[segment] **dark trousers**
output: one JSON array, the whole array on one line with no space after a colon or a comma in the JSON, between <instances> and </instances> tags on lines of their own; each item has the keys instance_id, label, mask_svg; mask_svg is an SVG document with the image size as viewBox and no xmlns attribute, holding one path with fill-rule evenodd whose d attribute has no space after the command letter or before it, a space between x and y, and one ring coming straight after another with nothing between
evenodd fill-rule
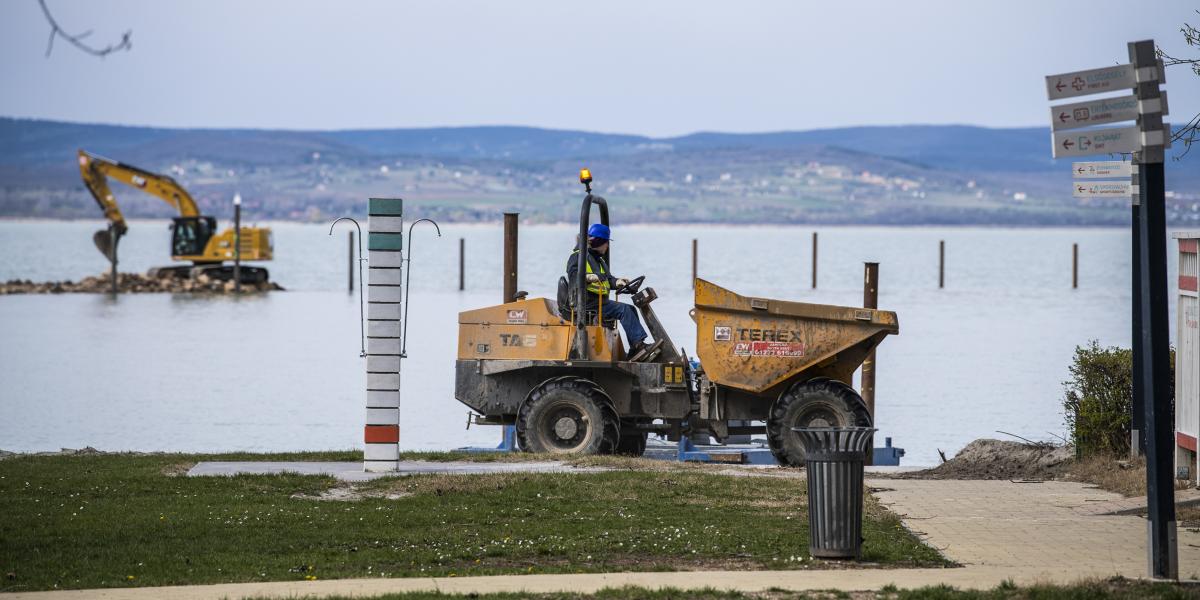
<instances>
[{"instance_id":1,"label":"dark trousers","mask_svg":"<svg viewBox=\"0 0 1200 600\"><path fill-rule=\"evenodd\" d=\"M619 321L631 346L646 340L647 334L640 321L637 309L631 305L613 301L606 298L601 305L603 317L608 318L614 318ZM595 310L594 303L588 310Z\"/></svg>"}]
</instances>

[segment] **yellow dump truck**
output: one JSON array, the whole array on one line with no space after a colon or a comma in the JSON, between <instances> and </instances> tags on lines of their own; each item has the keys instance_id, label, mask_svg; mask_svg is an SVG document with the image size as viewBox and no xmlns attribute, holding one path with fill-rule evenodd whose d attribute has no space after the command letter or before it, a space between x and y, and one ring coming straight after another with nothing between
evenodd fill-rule
<instances>
[{"instance_id":1,"label":"yellow dump truck","mask_svg":"<svg viewBox=\"0 0 1200 600\"><path fill-rule=\"evenodd\" d=\"M666 434L672 440L701 433L722 440L731 434L765 433L774 456L784 465L803 464L804 449L793 427L868 426L873 422L863 400L848 382L867 356L887 335L899 333L894 312L742 296L703 279L695 280L695 307L690 314L695 323L698 365L675 346L653 311L654 289L641 287L644 277L636 278L616 293L630 295L655 341L654 351L629 361L613 322L591 312L573 309L585 305L583 269L578 269L579 281L560 279L558 297L525 299L460 313L455 397L473 410L475 424L515 425L522 450L566 454L643 453L648 433ZM600 208L600 222L609 224L606 199L589 193L581 210L580 239L586 239L593 205ZM731 426L729 422L762 421L766 426Z\"/></svg>"}]
</instances>

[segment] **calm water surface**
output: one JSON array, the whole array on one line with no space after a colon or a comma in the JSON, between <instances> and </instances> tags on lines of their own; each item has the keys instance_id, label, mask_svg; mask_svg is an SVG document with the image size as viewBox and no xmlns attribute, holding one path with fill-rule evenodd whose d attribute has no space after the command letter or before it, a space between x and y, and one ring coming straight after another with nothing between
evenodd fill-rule
<instances>
[{"instance_id":1,"label":"calm water surface","mask_svg":"<svg viewBox=\"0 0 1200 600\"><path fill-rule=\"evenodd\" d=\"M1129 344L1129 234L1116 229L821 228L819 290L810 289L811 231L808 227L628 226L614 227L613 270L626 277L643 274L660 295L655 308L677 343L691 351L696 343L691 319L690 248L692 237L700 240L699 275L743 294L818 303L861 304L863 261L881 262L880 307L898 312L902 334L885 340L878 355L877 426L907 452L907 464L933 464L939 448L951 454L973 439L1006 431L1036 440L1063 434L1060 400L1074 346L1095 338L1104 344ZM0 449L31 452L89 445L106 450L273 451L356 447L361 438L364 374L359 352L358 298L346 293L346 231L327 236L328 226L274 223L278 259L269 265L274 279L290 291L242 298L156 294L110 298L102 295L0 296ZM500 433L492 428L464 429L468 410L452 398L457 312L496 303L501 295L501 229L499 225L444 225L441 239L424 223L414 231L408 358L404 365L400 444L407 450L496 444ZM103 271L107 264L90 243L99 222L0 222L0 279L76 279ZM573 242L573 227L522 225L519 287L536 296L550 296ZM165 222L139 221L122 241L122 271L141 271L165 261L168 234ZM467 239L467 291L457 291L458 238ZM937 290L938 239L947 243L947 289ZM1071 290L1071 243L1081 246L1080 289Z\"/></svg>"}]
</instances>

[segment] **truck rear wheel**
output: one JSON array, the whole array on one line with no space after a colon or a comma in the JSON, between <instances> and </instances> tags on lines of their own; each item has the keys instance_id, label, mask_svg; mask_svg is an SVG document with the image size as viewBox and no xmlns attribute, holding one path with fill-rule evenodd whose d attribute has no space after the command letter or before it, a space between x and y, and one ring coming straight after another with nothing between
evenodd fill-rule
<instances>
[{"instance_id":1,"label":"truck rear wheel","mask_svg":"<svg viewBox=\"0 0 1200 600\"><path fill-rule=\"evenodd\" d=\"M804 448L799 435L792 431L792 427L824 427L871 426L871 417L860 395L847 384L827 378L817 378L791 386L773 403L767 422L767 433L768 443L775 458L784 466L804 466Z\"/></svg>"},{"instance_id":2,"label":"truck rear wheel","mask_svg":"<svg viewBox=\"0 0 1200 600\"><path fill-rule=\"evenodd\" d=\"M618 419L610 398L597 384L579 377L565 376L547 380L533 389L518 411L516 427L518 442L523 451L564 454L610 454L616 451L620 436Z\"/></svg>"}]
</instances>

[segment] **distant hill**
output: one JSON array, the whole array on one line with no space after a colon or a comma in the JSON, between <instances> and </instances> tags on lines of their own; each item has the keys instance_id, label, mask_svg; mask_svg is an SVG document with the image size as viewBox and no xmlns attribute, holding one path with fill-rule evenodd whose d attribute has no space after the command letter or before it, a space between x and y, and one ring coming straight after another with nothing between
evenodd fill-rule
<instances>
[{"instance_id":1,"label":"distant hill","mask_svg":"<svg viewBox=\"0 0 1200 600\"><path fill-rule=\"evenodd\" d=\"M751 134L701 133L665 138L519 127L475 127L326 131L149 128L0 118L0 216L93 217L98 211L80 184L73 157L78 147L152 170L174 173L204 204L220 210L234 189L251 198L263 217L312 219L358 211L366 194L402 195L431 214L461 220L494 219L501 209L521 210L529 219L553 221L573 218L563 206L577 201L576 168L587 163L596 171L599 190L623 198L625 220L681 221L872 223L1120 224L1127 218L1122 202L1081 202L1071 198L1069 166L1050 159L1047 128L996 129L966 126L859 127ZM1168 188L1174 190L1173 218L1187 220L1198 213L1189 206L1200 199L1200 168L1186 161L1168 163ZM131 192L121 195L123 208L132 216L163 216L170 211Z\"/></svg>"}]
</instances>

